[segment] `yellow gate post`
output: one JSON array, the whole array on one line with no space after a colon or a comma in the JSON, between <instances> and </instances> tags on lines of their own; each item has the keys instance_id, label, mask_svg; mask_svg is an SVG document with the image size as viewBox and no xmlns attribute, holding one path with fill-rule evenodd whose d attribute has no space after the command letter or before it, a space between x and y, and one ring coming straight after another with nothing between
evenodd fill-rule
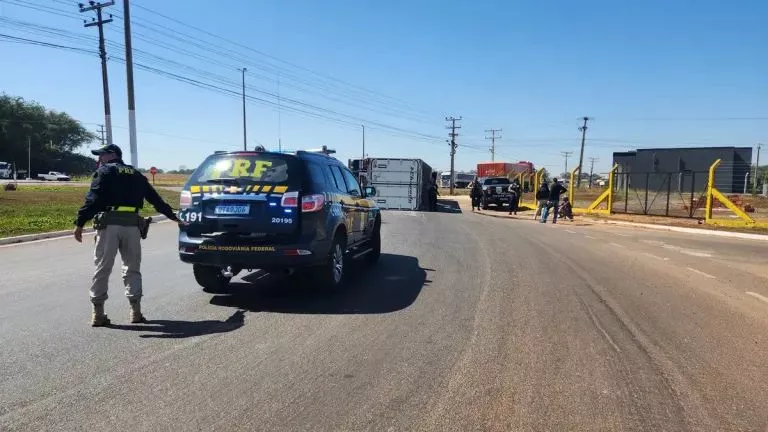
<instances>
[{"instance_id":1,"label":"yellow gate post","mask_svg":"<svg viewBox=\"0 0 768 432\"><path fill-rule=\"evenodd\" d=\"M569 200L571 204L572 208L575 208L574 193L575 193L574 186L575 182L574 181L575 173L578 169L579 171L580 166L575 167L570 173L569 185L568 190L569 196Z\"/></svg>"},{"instance_id":2,"label":"yellow gate post","mask_svg":"<svg viewBox=\"0 0 768 432\"><path fill-rule=\"evenodd\" d=\"M540 168L534 175L534 189L533 206L536 207L538 206L538 202L536 198L536 193L541 185L541 176L542 178L544 172L544 168Z\"/></svg>"},{"instance_id":3,"label":"yellow gate post","mask_svg":"<svg viewBox=\"0 0 768 432\"><path fill-rule=\"evenodd\" d=\"M759 224L732 202L715 187L715 171L721 162L719 158L711 166L709 170L709 176L707 186L707 192L705 212L705 223L710 224L729 226L764 226L768 224ZM717 220L713 219L713 206L715 198L724 205L743 221Z\"/></svg>"},{"instance_id":4,"label":"yellow gate post","mask_svg":"<svg viewBox=\"0 0 768 432\"><path fill-rule=\"evenodd\" d=\"M595 213L612 214L614 193L613 189L614 183L614 179L615 173L618 168L618 164L615 164L612 168L609 174L609 180L608 189L603 192L599 197L592 202L586 210L586 213ZM605 200L607 200L607 209L605 210L597 209L597 207ZM578 209L579 212L582 212L582 209Z\"/></svg>"}]
</instances>

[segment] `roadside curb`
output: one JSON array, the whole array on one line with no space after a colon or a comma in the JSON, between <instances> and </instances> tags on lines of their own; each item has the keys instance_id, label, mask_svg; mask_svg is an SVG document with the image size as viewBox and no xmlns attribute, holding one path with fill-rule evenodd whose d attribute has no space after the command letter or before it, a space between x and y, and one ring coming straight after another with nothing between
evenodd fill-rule
<instances>
[{"instance_id":1,"label":"roadside curb","mask_svg":"<svg viewBox=\"0 0 768 432\"><path fill-rule=\"evenodd\" d=\"M72 235L73 230L66 230L64 231L58 231L17 236L12 237L0 238L0 246L36 241L40 240L58 238ZM152 215L153 223L165 220L168 218L163 215ZM83 229L83 234L91 233L95 230L91 227Z\"/></svg>"},{"instance_id":2,"label":"roadside curb","mask_svg":"<svg viewBox=\"0 0 768 432\"><path fill-rule=\"evenodd\" d=\"M597 223L627 226L657 230L668 231L708 236L764 241L768 241L768 235L731 232L723 231L701 229L670 226L651 224L637 223L621 221L615 221L600 219L584 218L584 220ZM474 212L474 214L479 214L488 217L503 219L518 220L524 220L527 218L515 218L502 215L479 212Z\"/></svg>"}]
</instances>

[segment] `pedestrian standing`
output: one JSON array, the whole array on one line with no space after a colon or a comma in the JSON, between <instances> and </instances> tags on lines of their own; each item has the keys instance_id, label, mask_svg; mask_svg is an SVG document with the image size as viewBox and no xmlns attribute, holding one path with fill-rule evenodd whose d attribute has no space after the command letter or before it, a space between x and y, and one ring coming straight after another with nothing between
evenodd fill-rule
<instances>
[{"instance_id":1,"label":"pedestrian standing","mask_svg":"<svg viewBox=\"0 0 768 432\"><path fill-rule=\"evenodd\" d=\"M97 327L110 325L110 321L104 311L104 304L108 297L108 282L118 250L122 260L122 277L131 308L130 323L145 323L146 319L141 312L140 302L143 294L140 268L141 260L141 231L144 220L139 214L145 199L155 207L158 211L179 224L183 224L177 217L171 207L165 202L151 185L146 177L133 167L123 162L121 149L115 145L107 145L91 152L98 156L99 166L92 178L90 189L86 195L84 205L79 209L75 223L76 227L73 234L76 241L82 242L83 226L93 218L96 232L94 261L96 267L90 290L90 298L93 307L91 325Z\"/></svg>"},{"instance_id":2,"label":"pedestrian standing","mask_svg":"<svg viewBox=\"0 0 768 432\"><path fill-rule=\"evenodd\" d=\"M512 215L512 214L516 215L518 210L519 206L520 197L522 192L519 182L515 179L509 188L510 196L509 201L509 205L510 209L509 214Z\"/></svg>"},{"instance_id":3,"label":"pedestrian standing","mask_svg":"<svg viewBox=\"0 0 768 432\"><path fill-rule=\"evenodd\" d=\"M536 192L537 207L534 216L534 220L544 213L543 212L547 205L549 198L550 191L547 183L544 181Z\"/></svg>"},{"instance_id":4,"label":"pedestrian standing","mask_svg":"<svg viewBox=\"0 0 768 432\"><path fill-rule=\"evenodd\" d=\"M568 190L560 184L556 178L554 177L552 185L550 189L549 199L546 206L543 211L540 223L546 223L550 209L552 209L553 213L553 225L557 222L559 207L560 196Z\"/></svg>"},{"instance_id":5,"label":"pedestrian standing","mask_svg":"<svg viewBox=\"0 0 768 432\"><path fill-rule=\"evenodd\" d=\"M478 211L480 210L482 195L482 186L479 181L478 177L475 177L474 182L473 180L470 196L472 203L472 211L475 211L475 207Z\"/></svg>"}]
</instances>

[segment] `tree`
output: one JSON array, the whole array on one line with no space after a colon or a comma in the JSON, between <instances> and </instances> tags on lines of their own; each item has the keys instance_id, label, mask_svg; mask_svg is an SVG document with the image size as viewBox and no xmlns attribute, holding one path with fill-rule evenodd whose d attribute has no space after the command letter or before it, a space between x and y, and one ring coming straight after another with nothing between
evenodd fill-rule
<instances>
[{"instance_id":1,"label":"tree","mask_svg":"<svg viewBox=\"0 0 768 432\"><path fill-rule=\"evenodd\" d=\"M15 163L17 167L26 167L28 156L28 142L30 146L32 174L50 170L64 171L73 174L81 174L93 171L96 166L95 159L74 153L76 150L96 139L95 135L87 130L76 120L66 113L48 110L38 103L27 101L20 97L15 97L2 93L0 97L0 160Z\"/></svg>"}]
</instances>

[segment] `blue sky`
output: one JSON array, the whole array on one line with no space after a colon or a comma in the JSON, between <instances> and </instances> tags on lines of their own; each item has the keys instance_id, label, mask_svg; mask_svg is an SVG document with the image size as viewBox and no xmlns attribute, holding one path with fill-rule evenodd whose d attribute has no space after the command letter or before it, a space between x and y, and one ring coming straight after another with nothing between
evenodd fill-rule
<instances>
[{"instance_id":1,"label":"blue sky","mask_svg":"<svg viewBox=\"0 0 768 432\"><path fill-rule=\"evenodd\" d=\"M759 0L593 1L476 1L472 2L312 0L261 1L232 0L224 6L211 1L131 0L136 63L239 91L240 67L247 66L248 93L266 101L247 104L249 148L259 143L276 149L279 135L284 148L315 148L325 144L336 149L341 160L361 154L361 123L366 124L366 153L373 157L420 157L438 170L450 167L445 115L462 116L456 167L464 170L490 158L485 129L502 128L496 161L529 160L558 174L564 169L561 151L573 151L570 168L578 156L580 116L592 116L584 158L599 157L595 171L607 171L613 151L647 147L768 144L768 26L768 2ZM241 104L238 96L224 95L139 69L135 71L139 165L171 168L196 166L212 150L242 148ZM58 49L0 41L0 91L36 100L50 108L68 112L94 129L104 121L99 57ZM0 33L95 51L97 29L84 27L75 2L61 0L0 0ZM109 68L115 142L128 150L125 65L111 58ZM118 18L106 27L109 55L122 58L122 2L108 10ZM286 108L276 109L279 76L281 104L310 112L342 119L345 123L301 115ZM22 21L67 32L32 31Z\"/></svg>"}]
</instances>

